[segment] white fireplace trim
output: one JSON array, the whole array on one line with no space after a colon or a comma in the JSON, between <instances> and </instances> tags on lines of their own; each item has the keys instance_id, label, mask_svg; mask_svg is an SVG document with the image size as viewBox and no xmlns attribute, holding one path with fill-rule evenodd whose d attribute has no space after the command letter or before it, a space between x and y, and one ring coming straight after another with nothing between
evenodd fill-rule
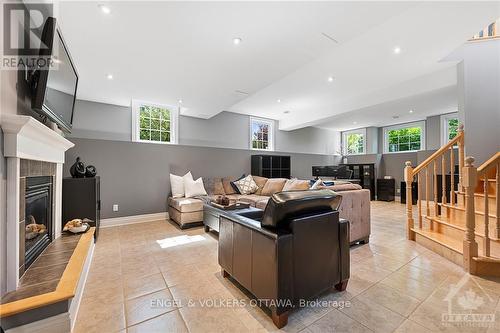
<instances>
[{"instance_id":1,"label":"white fireplace trim","mask_svg":"<svg viewBox=\"0 0 500 333\"><path fill-rule=\"evenodd\" d=\"M4 155L7 159L7 285L7 291L17 290L19 280L19 227L20 159L35 160L56 163L55 183L52 188L55 192L54 215L55 238L60 237L62 226L62 166L64 162L65 151L74 146L74 144L46 126L29 116L15 115L3 115L0 121L4 136Z\"/></svg>"}]
</instances>

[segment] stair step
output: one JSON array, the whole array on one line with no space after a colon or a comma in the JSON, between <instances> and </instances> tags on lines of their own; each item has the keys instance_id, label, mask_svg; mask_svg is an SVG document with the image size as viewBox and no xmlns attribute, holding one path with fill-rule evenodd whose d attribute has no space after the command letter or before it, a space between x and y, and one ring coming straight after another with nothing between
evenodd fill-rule
<instances>
[{"instance_id":1,"label":"stair step","mask_svg":"<svg viewBox=\"0 0 500 333\"><path fill-rule=\"evenodd\" d=\"M463 251L463 242L452 237L431 230L427 230L416 228L411 228L414 232L442 245L451 250L462 255Z\"/></svg>"},{"instance_id":2,"label":"stair step","mask_svg":"<svg viewBox=\"0 0 500 333\"><path fill-rule=\"evenodd\" d=\"M483 257L479 256L481 257L476 257L472 258L475 263L475 270L474 274L478 275L489 276L500 276L500 259L496 258L488 257Z\"/></svg>"},{"instance_id":3,"label":"stair step","mask_svg":"<svg viewBox=\"0 0 500 333\"><path fill-rule=\"evenodd\" d=\"M476 197L480 197L484 198L486 194L482 193L475 192L474 195ZM459 190L453 192L457 193L456 194L465 196L465 192L461 191L457 191ZM493 194L488 193L488 198L495 198L497 197Z\"/></svg>"},{"instance_id":4,"label":"stair step","mask_svg":"<svg viewBox=\"0 0 500 333\"><path fill-rule=\"evenodd\" d=\"M460 211L465 212L465 207L448 204L446 204L438 203L439 206ZM475 214L478 215L485 216L484 211L476 210L475 210ZM487 215L491 218L496 218L498 217L494 214L492 214L491 212Z\"/></svg>"},{"instance_id":5,"label":"stair step","mask_svg":"<svg viewBox=\"0 0 500 333\"><path fill-rule=\"evenodd\" d=\"M423 219L424 218L435 223L436 223L464 232L466 231L465 225L465 221L462 225L456 223L456 221L453 221L444 216L429 216L423 215ZM475 234L476 236L484 238L485 234L481 232L477 230L484 230L483 224L478 224L476 221L476 225ZM500 239L490 236L490 240L496 242L500 242ZM490 227L490 232L492 228L492 226L491 221L489 225ZM491 231L490 234L491 236Z\"/></svg>"}]
</instances>

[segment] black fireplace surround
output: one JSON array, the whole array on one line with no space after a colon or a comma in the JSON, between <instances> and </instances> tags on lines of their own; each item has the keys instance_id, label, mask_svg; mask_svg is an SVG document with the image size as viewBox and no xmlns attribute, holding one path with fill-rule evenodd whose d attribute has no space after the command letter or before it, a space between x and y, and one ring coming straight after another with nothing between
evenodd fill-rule
<instances>
[{"instance_id":1,"label":"black fireplace surround","mask_svg":"<svg viewBox=\"0 0 500 333\"><path fill-rule=\"evenodd\" d=\"M53 239L53 225L52 202L52 189L53 185L51 176L40 176L36 177L26 177L25 202L25 249L24 253L25 257L25 264L24 268L26 269L30 266L49 244Z\"/></svg>"}]
</instances>

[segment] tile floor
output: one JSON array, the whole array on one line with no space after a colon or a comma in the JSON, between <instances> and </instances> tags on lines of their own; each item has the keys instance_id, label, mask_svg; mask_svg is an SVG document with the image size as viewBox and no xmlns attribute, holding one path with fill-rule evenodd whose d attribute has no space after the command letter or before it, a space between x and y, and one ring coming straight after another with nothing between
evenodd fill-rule
<instances>
[{"instance_id":1,"label":"tile floor","mask_svg":"<svg viewBox=\"0 0 500 333\"><path fill-rule=\"evenodd\" d=\"M217 240L213 233L205 233L201 227L183 232L167 220L147 223L102 229L87 282L74 332L264 332L277 330L265 310L249 306L249 295L229 280L222 278L217 261ZM500 279L492 280L469 276L458 266L416 244L405 239L404 205L398 203L372 202L372 236L369 244L351 248L351 277L346 291L341 293L333 291L319 297L329 306L309 306L291 312L288 325L282 331L297 332L431 332L435 331L456 332L500 332ZM465 318L470 321L448 322L442 318L458 318L449 314L477 314Z\"/></svg>"}]
</instances>

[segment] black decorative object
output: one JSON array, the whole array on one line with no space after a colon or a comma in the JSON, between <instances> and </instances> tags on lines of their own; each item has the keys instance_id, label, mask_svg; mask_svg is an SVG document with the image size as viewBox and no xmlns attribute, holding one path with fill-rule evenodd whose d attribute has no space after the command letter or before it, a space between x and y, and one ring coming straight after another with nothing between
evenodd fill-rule
<instances>
[{"instance_id":1,"label":"black decorative object","mask_svg":"<svg viewBox=\"0 0 500 333\"><path fill-rule=\"evenodd\" d=\"M86 167L85 177L90 178L91 178L95 177L97 173L96 170L95 166L91 165L90 165Z\"/></svg>"},{"instance_id":2,"label":"black decorative object","mask_svg":"<svg viewBox=\"0 0 500 333\"><path fill-rule=\"evenodd\" d=\"M76 157L76 162L71 166L70 170L70 174L71 174L73 178L81 178L85 177L86 171L84 164L84 163L80 161L80 157Z\"/></svg>"}]
</instances>

